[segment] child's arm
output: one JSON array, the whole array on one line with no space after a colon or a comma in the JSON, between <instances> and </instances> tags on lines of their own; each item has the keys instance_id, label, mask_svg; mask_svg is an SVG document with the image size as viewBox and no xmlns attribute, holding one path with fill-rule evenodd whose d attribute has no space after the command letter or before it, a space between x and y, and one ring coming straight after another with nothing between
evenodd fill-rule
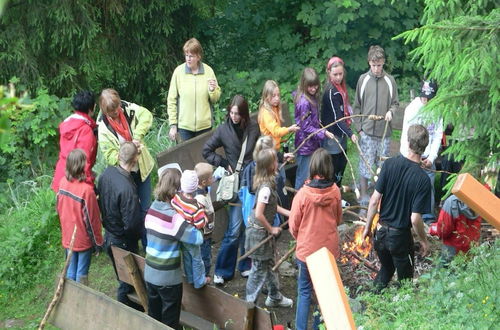
<instances>
[{"instance_id":1,"label":"child's arm","mask_svg":"<svg viewBox=\"0 0 500 330\"><path fill-rule=\"evenodd\" d=\"M278 206L277 209L278 213L286 217L289 217L290 213L290 211L280 206Z\"/></svg>"},{"instance_id":2,"label":"child's arm","mask_svg":"<svg viewBox=\"0 0 500 330\"><path fill-rule=\"evenodd\" d=\"M266 219L264 215L264 211L266 204L262 202L257 202L256 205L255 212L255 216L256 218L265 229L271 234L276 236L280 233L282 229L279 227L272 227L271 225Z\"/></svg>"}]
</instances>

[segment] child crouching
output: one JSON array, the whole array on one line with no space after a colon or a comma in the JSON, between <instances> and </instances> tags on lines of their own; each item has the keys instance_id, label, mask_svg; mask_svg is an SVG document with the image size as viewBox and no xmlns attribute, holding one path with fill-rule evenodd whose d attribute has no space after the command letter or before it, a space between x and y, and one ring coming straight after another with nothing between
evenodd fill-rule
<instances>
[{"instance_id":1,"label":"child crouching","mask_svg":"<svg viewBox=\"0 0 500 330\"><path fill-rule=\"evenodd\" d=\"M176 194L171 201L172 207L183 217L185 221L189 223L199 230L203 230L207 221L205 212L194 197L194 194L198 187L198 178L196 172L192 170L186 170L182 173L181 180L181 192ZM209 283L211 278L205 275L205 268L201 253L200 246L187 243L183 243L182 250L184 269L187 281L192 284L197 289L198 289Z\"/></svg>"},{"instance_id":2,"label":"child crouching","mask_svg":"<svg viewBox=\"0 0 500 330\"><path fill-rule=\"evenodd\" d=\"M281 231L281 227L272 227L272 222L277 212L285 216L289 216L289 211L279 206L276 188L276 178L278 167L278 163L276 151L272 149L264 149L257 155L256 162L255 174L253 183L254 191L256 191L256 200L255 207L252 211L246 231L245 250L250 250L270 234L277 236ZM265 284L268 289L268 295L264 305L270 307L290 307L294 304L292 300L282 295L279 289L279 282L275 272L271 271L274 265L274 240L270 240L259 248L251 255L252 261L252 267L247 281L246 290L246 301L255 303L259 293Z\"/></svg>"}]
</instances>

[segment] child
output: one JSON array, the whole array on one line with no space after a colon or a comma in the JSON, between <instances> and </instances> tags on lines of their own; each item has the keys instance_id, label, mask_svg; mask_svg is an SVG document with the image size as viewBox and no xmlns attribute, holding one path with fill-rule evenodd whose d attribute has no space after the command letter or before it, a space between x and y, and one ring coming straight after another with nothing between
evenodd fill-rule
<instances>
[{"instance_id":1,"label":"child","mask_svg":"<svg viewBox=\"0 0 500 330\"><path fill-rule=\"evenodd\" d=\"M309 163L312 153L319 148L322 140L326 137L332 140L333 134L328 131L322 130L318 132L321 127L319 119L319 102L318 98L319 92L319 78L317 72L312 68L305 68L302 74L299 84L297 92L294 92L295 114L295 122L300 128L295 137L295 147L297 149L297 169L295 183L295 189L300 189L307 177L309 168ZM298 148L308 136L315 133L317 133L309 139L298 149Z\"/></svg>"},{"instance_id":2,"label":"child","mask_svg":"<svg viewBox=\"0 0 500 330\"><path fill-rule=\"evenodd\" d=\"M276 150L280 150L281 142L281 138L289 133L296 133L300 128L295 124L288 127L281 127L283 120L281 110L280 91L277 83L272 80L267 80L263 87L258 116L259 127L262 135L269 135L274 139Z\"/></svg>"},{"instance_id":3,"label":"child","mask_svg":"<svg viewBox=\"0 0 500 330\"><path fill-rule=\"evenodd\" d=\"M257 197L255 207L251 214L246 232L245 248L247 251L251 249L270 234L277 236L281 231L281 227L272 227L271 224L277 211L278 212L288 217L289 211L279 206L276 188L276 174L278 167L278 163L276 151L272 149L264 149L257 155L255 173L253 187ZM264 305L270 307L290 307L294 304L292 300L282 295L279 289L278 278L272 268L274 265L274 242L271 240L257 249L251 256L252 260L252 266L246 286L246 301L254 303L263 286L266 285L268 289L268 295Z\"/></svg>"},{"instance_id":4,"label":"child","mask_svg":"<svg viewBox=\"0 0 500 330\"><path fill-rule=\"evenodd\" d=\"M199 204L193 195L198 187L198 178L195 171L191 170L186 170L182 173L181 180L181 192L176 194L171 201L172 207L183 217L185 221L189 223L199 230L203 230L206 223L206 215L203 208ZM192 283L195 288L199 289L210 282L210 277L205 276L205 268L201 254L200 246L184 243L182 251L183 255L184 270L187 278L188 283Z\"/></svg>"},{"instance_id":5,"label":"child","mask_svg":"<svg viewBox=\"0 0 500 330\"><path fill-rule=\"evenodd\" d=\"M212 165L202 162L197 164L196 164L194 169L198 178L198 186L195 194L195 198L204 209L207 219L207 223L203 229L204 241L200 248L201 250L201 254L205 268L205 276L209 276L211 265L211 248L212 240L211 235L214 229L214 209L208 188L213 182L213 170Z\"/></svg>"},{"instance_id":6,"label":"child","mask_svg":"<svg viewBox=\"0 0 500 330\"><path fill-rule=\"evenodd\" d=\"M472 242L479 242L481 227L481 217L478 215L454 195L450 195L445 201L442 209L439 214L438 221L429 227L429 234L437 236L441 239L443 244L442 251L442 261L446 264L452 260L456 254L460 252L466 253L470 248Z\"/></svg>"},{"instance_id":7,"label":"child","mask_svg":"<svg viewBox=\"0 0 500 330\"><path fill-rule=\"evenodd\" d=\"M330 58L326 66L327 80L322 100L322 124L326 126L344 117L350 116L352 112L346 85L346 73L343 60L335 56ZM331 126L327 129L336 137L332 140L324 141L323 146L330 154L334 170L334 179L338 187L341 187L342 180L347 163L347 159L344 152L347 152L347 140L350 139L353 143L357 143L357 136L351 130L350 126L351 120L347 119Z\"/></svg>"},{"instance_id":8,"label":"child","mask_svg":"<svg viewBox=\"0 0 500 330\"><path fill-rule=\"evenodd\" d=\"M312 154L310 165L310 180L295 196L290 213L289 223L291 235L297 240L296 249L296 260L298 267L298 290L296 316L296 329L307 329L308 320L312 294L312 284L306 263L306 257L325 246L337 259L339 255L339 236L336 228L342 221L341 197L340 191L333 178L333 167L328 153L324 148L319 148ZM319 313L315 313L313 328L317 329L319 322Z\"/></svg>"},{"instance_id":9,"label":"child","mask_svg":"<svg viewBox=\"0 0 500 330\"><path fill-rule=\"evenodd\" d=\"M165 168L159 176L159 180L154 192L156 199L152 204L145 218L145 226L147 234L146 261L144 269L144 277L146 284L148 296L148 314L157 320L175 329L181 329L179 322L180 318L182 294L182 277L180 253L181 243L199 246L203 241L202 233L193 226L189 225L172 207L170 202L179 188L181 175L180 171L175 168Z\"/></svg>"},{"instance_id":10,"label":"child","mask_svg":"<svg viewBox=\"0 0 500 330\"><path fill-rule=\"evenodd\" d=\"M60 220L62 235L62 244L68 255L71 240L75 225L76 227L76 233L73 248L73 253L68 268L66 277L73 280L87 285L92 252L93 249L97 252L102 249L103 242L100 213L93 185L86 181L85 169L87 158L85 152L81 149L73 149L69 154L66 161L65 175L60 181L57 197L57 210Z\"/></svg>"}]
</instances>

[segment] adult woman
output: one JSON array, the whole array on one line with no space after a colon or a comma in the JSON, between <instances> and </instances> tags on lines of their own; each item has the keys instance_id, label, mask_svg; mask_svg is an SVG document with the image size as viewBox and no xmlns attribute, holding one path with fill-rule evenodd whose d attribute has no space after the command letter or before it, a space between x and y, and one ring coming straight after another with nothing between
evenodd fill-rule
<instances>
[{"instance_id":1,"label":"adult woman","mask_svg":"<svg viewBox=\"0 0 500 330\"><path fill-rule=\"evenodd\" d=\"M350 116L352 112L349 100L345 79L345 72L344 63L342 59L338 57L332 57L327 64L327 81L322 100L322 114L321 118L323 127L346 116ZM330 153L334 170L334 181L340 189L344 171L347 163L347 160L342 149L346 152L347 146L347 138L349 138L355 143L357 138L350 129L351 120L347 119L339 122L336 124L328 127L328 131L335 135L334 139L324 140L323 147Z\"/></svg>"},{"instance_id":2,"label":"adult woman","mask_svg":"<svg viewBox=\"0 0 500 330\"><path fill-rule=\"evenodd\" d=\"M211 110L211 105L219 100L221 91L212 68L202 61L203 50L198 40L194 38L190 38L184 45L183 49L185 56L185 63L181 64L174 70L169 89L167 100L167 109L170 126L169 136L174 141L178 131L182 140L185 141L210 130L212 125Z\"/></svg>"},{"instance_id":3,"label":"adult woman","mask_svg":"<svg viewBox=\"0 0 500 330\"><path fill-rule=\"evenodd\" d=\"M252 161L252 153L257 140L260 134L259 128L256 122L250 120L248 104L246 100L240 95L235 95L227 109L228 115L226 122L219 126L212 136L206 143L203 148L203 157L211 164L215 166L224 166L229 172L235 171L244 140L247 139L245 152L243 162L243 167ZM229 206L229 222L216 261L214 275L214 283L221 284L226 280L231 279L234 275L240 236L242 232L242 211L241 206ZM214 151L219 147L223 147L225 154L225 158ZM245 271L245 269L240 268L240 271Z\"/></svg>"},{"instance_id":4,"label":"adult woman","mask_svg":"<svg viewBox=\"0 0 500 330\"><path fill-rule=\"evenodd\" d=\"M137 166L132 170L131 174L136 186L141 208L143 219L149 207L151 199L151 191L150 174L154 166L154 161L147 147L143 141L152 124L153 116L149 110L136 104L121 100L117 91L113 89L106 89L101 92L99 100L99 104L102 114L99 119L98 128L99 147L106 160L109 165L118 165L118 155L121 144L126 141L131 141L138 147L140 152Z\"/></svg>"}]
</instances>

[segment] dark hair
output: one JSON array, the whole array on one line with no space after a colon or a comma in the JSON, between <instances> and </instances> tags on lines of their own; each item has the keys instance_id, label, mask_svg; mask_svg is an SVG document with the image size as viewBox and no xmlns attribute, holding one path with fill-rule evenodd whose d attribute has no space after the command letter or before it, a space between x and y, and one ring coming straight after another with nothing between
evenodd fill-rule
<instances>
[{"instance_id":1,"label":"dark hair","mask_svg":"<svg viewBox=\"0 0 500 330\"><path fill-rule=\"evenodd\" d=\"M310 166L310 170L309 172L311 180L315 176L319 176L327 180L333 180L334 171L330 156L330 154L323 148L319 148L311 155Z\"/></svg>"},{"instance_id":2,"label":"dark hair","mask_svg":"<svg viewBox=\"0 0 500 330\"><path fill-rule=\"evenodd\" d=\"M93 110L93 109L95 105L95 98L94 94L90 91L86 90L82 90L77 93L74 97L71 103L71 104L74 109L84 113L88 113Z\"/></svg>"},{"instance_id":3,"label":"dark hair","mask_svg":"<svg viewBox=\"0 0 500 330\"><path fill-rule=\"evenodd\" d=\"M154 192L156 199L163 202L171 200L180 188L180 184L181 174L178 169L168 168L162 173L156 186Z\"/></svg>"},{"instance_id":4,"label":"dark hair","mask_svg":"<svg viewBox=\"0 0 500 330\"><path fill-rule=\"evenodd\" d=\"M413 125L409 127L407 135L408 137L409 148L415 153L419 155L422 155L426 148L428 144L429 140L429 135L427 130L424 126L420 125Z\"/></svg>"},{"instance_id":5,"label":"dark hair","mask_svg":"<svg viewBox=\"0 0 500 330\"><path fill-rule=\"evenodd\" d=\"M76 180L80 181L84 181L86 177L84 170L87 158L85 152L81 149L77 148L72 150L68 156L66 160L65 176L68 181Z\"/></svg>"},{"instance_id":6,"label":"dark hair","mask_svg":"<svg viewBox=\"0 0 500 330\"><path fill-rule=\"evenodd\" d=\"M233 106L237 106L240 117L241 117L240 126L243 129L245 129L250 121L249 108L248 103L245 98L241 95L240 96L239 94L234 96L230 104L228 105L227 109L228 117L230 114L231 109Z\"/></svg>"}]
</instances>

